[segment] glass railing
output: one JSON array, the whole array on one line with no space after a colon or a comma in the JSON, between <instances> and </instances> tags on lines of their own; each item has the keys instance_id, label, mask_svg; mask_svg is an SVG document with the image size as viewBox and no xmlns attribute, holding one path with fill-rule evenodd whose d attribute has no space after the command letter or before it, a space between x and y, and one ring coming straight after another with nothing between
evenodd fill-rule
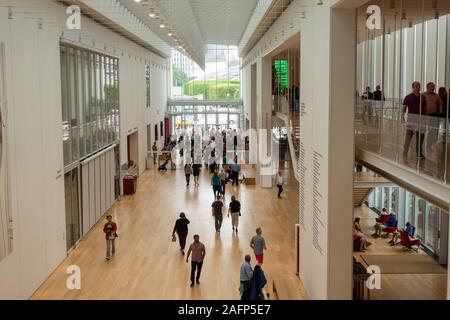
<instances>
[{"instance_id":1,"label":"glass railing","mask_svg":"<svg viewBox=\"0 0 450 320\"><path fill-rule=\"evenodd\" d=\"M449 127L449 117L447 113L443 114L438 113L425 115L403 113L403 105L401 100L395 99L388 99L384 101L359 100L355 112L355 142L357 148L375 153L385 158L412 169L419 174L431 177L446 184L450 183L450 177L449 144L450 140Z\"/></svg>"}]
</instances>

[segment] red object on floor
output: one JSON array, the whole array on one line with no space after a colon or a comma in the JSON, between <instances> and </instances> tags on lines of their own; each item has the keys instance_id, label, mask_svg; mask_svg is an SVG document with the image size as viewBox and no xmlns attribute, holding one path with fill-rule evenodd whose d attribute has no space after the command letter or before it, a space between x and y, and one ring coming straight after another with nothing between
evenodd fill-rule
<instances>
[{"instance_id":1,"label":"red object on floor","mask_svg":"<svg viewBox=\"0 0 450 320\"><path fill-rule=\"evenodd\" d=\"M127 175L129 176L125 176L123 180L123 191L125 195L128 195L136 193L137 187L137 176Z\"/></svg>"}]
</instances>

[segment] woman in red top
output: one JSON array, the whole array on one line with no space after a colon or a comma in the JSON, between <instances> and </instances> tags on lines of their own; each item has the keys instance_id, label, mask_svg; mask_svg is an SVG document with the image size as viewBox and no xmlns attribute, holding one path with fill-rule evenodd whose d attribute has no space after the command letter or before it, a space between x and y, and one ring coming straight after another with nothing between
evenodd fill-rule
<instances>
[{"instance_id":1,"label":"woman in red top","mask_svg":"<svg viewBox=\"0 0 450 320\"><path fill-rule=\"evenodd\" d=\"M117 238L118 237L117 232L117 225L116 223L112 221L112 216L108 214L107 219L108 222L104 225L103 232L105 233L106 245L106 260L110 260L115 254L115 238Z\"/></svg>"}]
</instances>

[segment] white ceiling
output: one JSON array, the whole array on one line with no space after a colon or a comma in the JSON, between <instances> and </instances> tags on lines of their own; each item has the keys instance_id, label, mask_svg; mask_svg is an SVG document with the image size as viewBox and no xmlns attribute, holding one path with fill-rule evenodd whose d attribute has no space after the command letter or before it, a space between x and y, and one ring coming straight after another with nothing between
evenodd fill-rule
<instances>
[{"instance_id":1,"label":"white ceiling","mask_svg":"<svg viewBox=\"0 0 450 320\"><path fill-rule=\"evenodd\" d=\"M219 44L238 45L253 13L257 4L258 0L189 0L193 10L205 44Z\"/></svg>"},{"instance_id":2,"label":"white ceiling","mask_svg":"<svg viewBox=\"0 0 450 320\"><path fill-rule=\"evenodd\" d=\"M255 13L260 11L260 19L254 23L258 25L259 21L274 2L292 0L141 0L137 2L133 0L117 0L151 29L155 34L172 47L184 47L185 53L198 63L200 67L204 68L205 58L205 49L207 44L231 45L239 46L245 33L253 34L255 30L248 30L249 24ZM151 19L148 15L149 11L157 12L156 17ZM162 22L171 29L162 29L158 26ZM173 33L172 37L167 36L169 31Z\"/></svg>"}]
</instances>

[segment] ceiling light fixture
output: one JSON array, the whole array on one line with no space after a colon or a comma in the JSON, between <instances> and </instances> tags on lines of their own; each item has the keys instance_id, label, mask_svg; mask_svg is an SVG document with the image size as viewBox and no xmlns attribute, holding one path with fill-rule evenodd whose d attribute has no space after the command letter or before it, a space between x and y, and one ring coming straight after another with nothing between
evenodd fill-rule
<instances>
[{"instance_id":1,"label":"ceiling light fixture","mask_svg":"<svg viewBox=\"0 0 450 320\"><path fill-rule=\"evenodd\" d=\"M139 3L142 1L140 0L134 0L134 2Z\"/></svg>"},{"instance_id":2,"label":"ceiling light fixture","mask_svg":"<svg viewBox=\"0 0 450 320\"><path fill-rule=\"evenodd\" d=\"M153 9L149 11L149 16L152 18L156 17L156 13Z\"/></svg>"},{"instance_id":3,"label":"ceiling light fixture","mask_svg":"<svg viewBox=\"0 0 450 320\"><path fill-rule=\"evenodd\" d=\"M166 27L164 23L161 23L160 26L160 28L164 29Z\"/></svg>"}]
</instances>

